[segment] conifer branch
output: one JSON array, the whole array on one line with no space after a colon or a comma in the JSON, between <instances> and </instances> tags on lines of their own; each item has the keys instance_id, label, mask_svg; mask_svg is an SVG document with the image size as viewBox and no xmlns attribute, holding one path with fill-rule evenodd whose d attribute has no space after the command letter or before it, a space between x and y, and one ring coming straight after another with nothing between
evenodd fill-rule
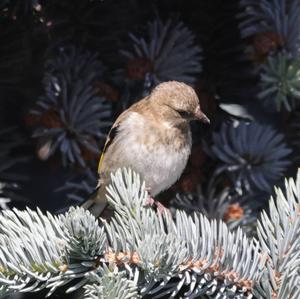
<instances>
[{"instance_id":1,"label":"conifer branch","mask_svg":"<svg viewBox=\"0 0 300 299\"><path fill-rule=\"evenodd\" d=\"M1 227L1 270L2 292L27 291L37 291L43 288L50 288L48 295L64 284L70 285L67 291L71 292L85 285L87 298L112 298L104 295L114 289L116 298L125 298L131 294L138 297L148 295L158 298L167 295L171 298L179 296L191 298L206 294L212 297L237 298L251 298L253 285L261 278L264 261L260 256L258 242L248 239L240 229L231 233L224 222L210 221L203 215L188 216L185 212L177 212L174 221L168 212L160 213L147 206L148 195L144 184L136 173L129 170L119 171L112 178L112 183L108 190L109 201L115 209L115 216L101 227L98 222L89 212L79 208L72 208L64 215L54 216L49 213L44 214L40 211L35 212L28 209L24 211L15 210L2 212L0 217ZM122 293L122 287L128 286L128 292ZM108 289L107 285L115 285Z\"/></svg>"},{"instance_id":2,"label":"conifer branch","mask_svg":"<svg viewBox=\"0 0 300 299\"><path fill-rule=\"evenodd\" d=\"M299 206L300 208L300 171L298 171L297 180L290 179L285 181L285 191L276 188L276 199L271 198L269 204L269 215L264 210L261 219L258 223L258 237L264 253L267 257L267 269L261 282L257 289L257 298L274 298L278 299L289 298L295 299L300 297L299 281L300 259L300 253L299 249L300 243L299 237L300 227Z\"/></svg>"},{"instance_id":3,"label":"conifer branch","mask_svg":"<svg viewBox=\"0 0 300 299\"><path fill-rule=\"evenodd\" d=\"M86 298L140 298L147 295L157 299L166 295L170 298L196 298L206 294L211 298L252 298L253 294L258 298L298 298L299 294L299 227L300 171L296 183L291 179L286 182L286 191L276 190L276 200L270 199L270 213L263 212L261 219L258 223L258 241L248 239L241 229L231 232L223 221L209 220L201 214L190 216L180 210L176 212L175 219L166 211L162 213L154 211L147 203L148 197L145 185L137 174L129 170L118 170L112 177L112 183L108 188L108 199L116 212L110 222L101 219L102 226L88 211L72 207L66 214L54 216L49 213L43 214L40 210L34 211L5 210L0 213L0 289L2 293L39 291L44 288L49 288L48 296L59 287L68 284L68 293L84 286Z\"/></svg>"}]
</instances>

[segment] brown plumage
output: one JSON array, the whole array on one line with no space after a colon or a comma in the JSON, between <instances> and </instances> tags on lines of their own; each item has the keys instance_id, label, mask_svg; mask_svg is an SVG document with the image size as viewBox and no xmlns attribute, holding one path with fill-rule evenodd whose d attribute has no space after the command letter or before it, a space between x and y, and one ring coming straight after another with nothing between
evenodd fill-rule
<instances>
[{"instance_id":1,"label":"brown plumage","mask_svg":"<svg viewBox=\"0 0 300 299\"><path fill-rule=\"evenodd\" d=\"M180 176L186 165L191 149L192 142L189 121L196 119L209 124L208 118L203 113L200 108L199 100L194 90L186 84L174 81L162 83L155 87L151 94L133 105L119 116L110 131L99 164L99 181L96 192L93 197L83 204L84 208L88 208L98 217L106 205L106 197L105 199L106 187L110 181L110 173L115 171L119 168L128 167L140 174L150 189L153 196L170 187Z\"/></svg>"}]
</instances>

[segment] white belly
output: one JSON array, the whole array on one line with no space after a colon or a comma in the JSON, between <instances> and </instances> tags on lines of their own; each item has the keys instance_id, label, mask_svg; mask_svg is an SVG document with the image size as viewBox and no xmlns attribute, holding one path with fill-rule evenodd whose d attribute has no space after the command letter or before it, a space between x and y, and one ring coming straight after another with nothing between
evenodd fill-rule
<instances>
[{"instance_id":1,"label":"white belly","mask_svg":"<svg viewBox=\"0 0 300 299\"><path fill-rule=\"evenodd\" d=\"M183 148L180 152L175 150L171 148L165 148L161 147L156 150L154 150L150 159L146 159L146 170L142 164L145 163L145 159L137 163L136 168L137 171L144 174L144 179L146 183L147 187L151 188L151 195L155 196L157 194L173 185L177 181L181 175L183 171L186 166L188 158L190 154L190 148ZM143 172L139 171L143 169L145 170Z\"/></svg>"},{"instance_id":2,"label":"white belly","mask_svg":"<svg viewBox=\"0 0 300 299\"><path fill-rule=\"evenodd\" d=\"M122 143L122 160L120 167L129 167L142 175L147 187L151 189L151 195L155 196L157 194L173 185L181 175L187 163L191 148L191 137L189 132L187 138L187 142L185 146L175 147L175 143L161 145L156 134L152 130L144 131L147 124L143 124L141 120L139 120L139 127L130 128L130 124L124 122L124 130L133 129L127 135L126 141ZM146 139L154 146L145 145L137 140L141 140L141 136L148 138ZM135 115L134 117L139 117Z\"/></svg>"}]
</instances>

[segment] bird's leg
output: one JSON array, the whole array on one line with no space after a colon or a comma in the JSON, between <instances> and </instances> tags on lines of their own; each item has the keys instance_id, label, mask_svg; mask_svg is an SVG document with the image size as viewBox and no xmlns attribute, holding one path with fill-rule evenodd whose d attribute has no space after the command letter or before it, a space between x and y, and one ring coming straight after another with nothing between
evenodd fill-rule
<instances>
[{"instance_id":1,"label":"bird's leg","mask_svg":"<svg viewBox=\"0 0 300 299\"><path fill-rule=\"evenodd\" d=\"M160 202L159 201L155 201L155 204L159 213L162 214L166 212L166 214L171 215L171 214L170 210L166 207Z\"/></svg>"},{"instance_id":2,"label":"bird's leg","mask_svg":"<svg viewBox=\"0 0 300 299\"><path fill-rule=\"evenodd\" d=\"M151 189L150 187L146 187L145 190L146 190L148 194L148 198L146 202L145 206L149 206L153 207L155 205L157 209L157 211L161 214L165 213L163 212L168 212L166 213L171 214L170 210L164 206L161 202L157 201L152 197L150 191L151 193Z\"/></svg>"},{"instance_id":3,"label":"bird's leg","mask_svg":"<svg viewBox=\"0 0 300 299\"><path fill-rule=\"evenodd\" d=\"M151 188L149 187L145 187L146 192L148 193L148 197L146 201L146 204L144 205L149 206L153 206L155 204L155 200L154 199L151 195Z\"/></svg>"}]
</instances>

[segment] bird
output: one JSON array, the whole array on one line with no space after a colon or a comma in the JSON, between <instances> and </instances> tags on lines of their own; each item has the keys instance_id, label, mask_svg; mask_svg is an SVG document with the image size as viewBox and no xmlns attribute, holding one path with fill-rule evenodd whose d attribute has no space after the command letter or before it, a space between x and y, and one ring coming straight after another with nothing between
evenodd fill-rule
<instances>
[{"instance_id":1,"label":"bird","mask_svg":"<svg viewBox=\"0 0 300 299\"><path fill-rule=\"evenodd\" d=\"M190 121L198 120L209 125L210 121L202 111L198 97L194 89L185 83L174 81L167 81L157 85L150 94L134 104L120 114L110 129L100 159L98 168L99 180L94 193L82 204L83 208L87 209L98 218L107 206L106 193L106 188L111 181L111 174L120 168L130 168L135 172L139 173L151 195L153 197L172 186L180 177L185 168L191 152L192 140L190 125Z\"/></svg>"}]
</instances>

